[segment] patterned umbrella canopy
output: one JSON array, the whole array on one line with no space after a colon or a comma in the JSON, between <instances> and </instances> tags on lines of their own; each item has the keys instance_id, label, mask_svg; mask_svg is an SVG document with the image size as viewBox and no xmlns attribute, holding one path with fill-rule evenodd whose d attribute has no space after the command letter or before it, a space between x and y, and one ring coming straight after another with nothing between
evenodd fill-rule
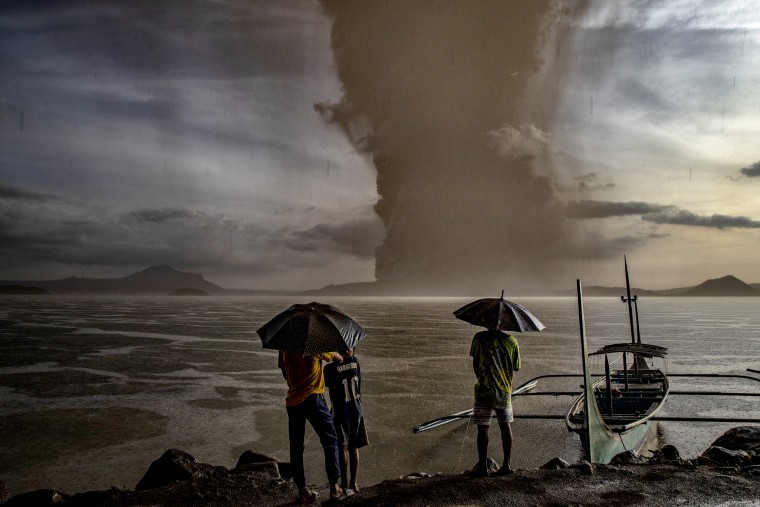
<instances>
[{"instance_id":1,"label":"patterned umbrella canopy","mask_svg":"<svg viewBox=\"0 0 760 507\"><path fill-rule=\"evenodd\" d=\"M339 309L331 305L313 302L306 304L296 304L280 313L256 331L261 339L263 347L267 348L292 352L307 356L325 352L343 351L348 348L352 348L368 334L356 321Z\"/></svg>"},{"instance_id":2,"label":"patterned umbrella canopy","mask_svg":"<svg viewBox=\"0 0 760 507\"><path fill-rule=\"evenodd\" d=\"M540 331L546 327L531 313L521 305L504 299L502 291L502 298L484 298L470 303L455 311L454 315L465 322L490 329L514 332L529 332Z\"/></svg>"}]
</instances>

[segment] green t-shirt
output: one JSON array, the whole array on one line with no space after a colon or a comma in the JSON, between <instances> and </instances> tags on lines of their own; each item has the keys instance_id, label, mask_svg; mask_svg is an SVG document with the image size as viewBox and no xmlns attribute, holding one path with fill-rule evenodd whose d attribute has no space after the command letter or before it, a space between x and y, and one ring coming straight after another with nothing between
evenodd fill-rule
<instances>
[{"instance_id":1,"label":"green t-shirt","mask_svg":"<svg viewBox=\"0 0 760 507\"><path fill-rule=\"evenodd\" d=\"M475 360L478 370L478 381L475 385L474 392L476 401L489 404L499 408L510 406L511 398L513 372L520 369L520 360L519 345L514 337L495 330L488 330L477 333L473 338L470 354Z\"/></svg>"}]
</instances>

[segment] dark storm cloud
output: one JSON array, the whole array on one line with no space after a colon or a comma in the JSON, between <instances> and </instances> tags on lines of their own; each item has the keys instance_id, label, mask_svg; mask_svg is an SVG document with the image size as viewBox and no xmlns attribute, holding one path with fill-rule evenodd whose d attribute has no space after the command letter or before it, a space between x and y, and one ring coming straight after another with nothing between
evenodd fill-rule
<instances>
[{"instance_id":1,"label":"dark storm cloud","mask_svg":"<svg viewBox=\"0 0 760 507\"><path fill-rule=\"evenodd\" d=\"M747 217L716 214L710 216L700 215L681 209L675 206L654 204L643 202L617 202L588 200L590 201L571 201L565 208L566 216L578 219L588 219L627 216L641 216L642 220L659 224L668 224L722 229L731 228L760 228L760 221L756 221Z\"/></svg>"},{"instance_id":2,"label":"dark storm cloud","mask_svg":"<svg viewBox=\"0 0 760 507\"><path fill-rule=\"evenodd\" d=\"M615 187L615 184L611 182L607 183L598 183L599 175L598 173L589 173L573 178L577 182L577 190L580 192L589 192L597 190L610 189Z\"/></svg>"},{"instance_id":3,"label":"dark storm cloud","mask_svg":"<svg viewBox=\"0 0 760 507\"><path fill-rule=\"evenodd\" d=\"M671 206L667 206L652 204L644 202L618 202L587 200L585 201L571 201L566 207L566 216L573 218L602 218L618 216L637 215L642 215L650 213L661 212L672 208Z\"/></svg>"},{"instance_id":4,"label":"dark storm cloud","mask_svg":"<svg viewBox=\"0 0 760 507\"><path fill-rule=\"evenodd\" d=\"M733 228L750 228L748 229L760 228L760 221L753 220L747 217L716 214L708 216L698 215L688 211L677 209L670 209L659 212L647 214L641 217L644 220L661 224L668 224L704 227L720 229Z\"/></svg>"},{"instance_id":5,"label":"dark storm cloud","mask_svg":"<svg viewBox=\"0 0 760 507\"><path fill-rule=\"evenodd\" d=\"M294 250L313 251L335 251L350 254L360 258L374 258L376 248L382 241L384 233L382 226L375 218L356 219L342 224L320 224L307 230L299 231L293 231L285 244Z\"/></svg>"},{"instance_id":6,"label":"dark storm cloud","mask_svg":"<svg viewBox=\"0 0 760 507\"><path fill-rule=\"evenodd\" d=\"M4 184L0 182L0 201L7 200L16 200L39 201L39 202L59 199L56 196L49 194L39 192L16 186Z\"/></svg>"},{"instance_id":7,"label":"dark storm cloud","mask_svg":"<svg viewBox=\"0 0 760 507\"><path fill-rule=\"evenodd\" d=\"M308 230L270 226L220 214L214 215L183 207L133 210L125 213L114 213L106 208L50 194L41 194L29 189L2 185L0 189L0 266L41 261L65 265L138 266L165 264L179 268L204 271L210 269L229 272L266 273L298 267L320 268L335 262L343 256L370 258L382 235L382 228L376 218L356 219L343 223L323 224Z\"/></svg>"},{"instance_id":8,"label":"dark storm cloud","mask_svg":"<svg viewBox=\"0 0 760 507\"><path fill-rule=\"evenodd\" d=\"M217 79L221 76L230 75L241 78L269 75L299 74L304 64L299 42L310 35L304 28L304 16L299 4L276 1L258 1L254 3L242 1L221 2L189 1L179 5L162 2L109 0L100 2L18 2L4 13L0 35L0 71L10 71L29 68L33 63L24 60L25 51L32 51L35 45L48 44L61 59L59 68L38 68L41 75L56 75L63 69L91 74L98 71L107 77L109 71L127 72L134 76L151 75Z\"/></svg>"},{"instance_id":9,"label":"dark storm cloud","mask_svg":"<svg viewBox=\"0 0 760 507\"><path fill-rule=\"evenodd\" d=\"M740 173L744 176L749 177L756 177L760 176L760 162L757 162L751 165L740 169Z\"/></svg>"},{"instance_id":10,"label":"dark storm cloud","mask_svg":"<svg viewBox=\"0 0 760 507\"><path fill-rule=\"evenodd\" d=\"M186 218L192 218L197 214L194 212L184 208L166 208L162 209L144 209L133 211L128 215L140 222L164 222L170 220Z\"/></svg>"},{"instance_id":11,"label":"dark storm cloud","mask_svg":"<svg viewBox=\"0 0 760 507\"><path fill-rule=\"evenodd\" d=\"M302 48L312 46L314 36L313 15L297 2L259 1L252 3L243 1L217 2L195 1L172 4L143 1L126 2L112 0L101 2L18 2L0 12L0 73L5 83L3 101L9 125L35 124L40 120L59 119L65 125L81 126L95 123L106 126L129 123L158 130L165 145L201 140L220 144L222 149L255 145L266 149L267 138L250 128L224 129L216 122L188 114L188 107L207 105L215 110L213 101L235 93L243 108L253 102L246 81L255 78L287 81L302 79L311 55ZM199 96L192 83L205 83L205 95Z\"/></svg>"}]
</instances>

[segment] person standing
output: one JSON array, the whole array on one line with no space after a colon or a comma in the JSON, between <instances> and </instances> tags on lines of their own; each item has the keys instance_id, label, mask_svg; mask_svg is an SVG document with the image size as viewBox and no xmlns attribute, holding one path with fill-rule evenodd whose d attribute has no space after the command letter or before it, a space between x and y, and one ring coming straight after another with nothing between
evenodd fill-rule
<instances>
[{"instance_id":1,"label":"person standing","mask_svg":"<svg viewBox=\"0 0 760 507\"><path fill-rule=\"evenodd\" d=\"M284 351L279 352L278 365L288 385L286 403L290 449L290 456L293 478L299 490L299 496L296 500L297 505L314 503L318 494L310 490L306 484L303 456L304 452L305 423L308 420L318 436L324 451L326 471L330 486L330 500L336 501L344 497L345 493L340 486L340 473L338 451L338 441L332 417L324 399L324 376L322 366L322 361L341 363L343 359L339 353L331 352L308 356Z\"/></svg>"},{"instance_id":2,"label":"person standing","mask_svg":"<svg viewBox=\"0 0 760 507\"><path fill-rule=\"evenodd\" d=\"M367 446L368 440L361 401L361 371L358 359L353 353L353 349L346 349L344 353L344 361L340 364L332 363L325 366L324 370L326 386L329 390L331 402L331 409L339 444L342 448L339 453L342 479L341 488L359 491L357 479L360 459L359 448Z\"/></svg>"},{"instance_id":3,"label":"person standing","mask_svg":"<svg viewBox=\"0 0 760 507\"><path fill-rule=\"evenodd\" d=\"M503 465L494 475L507 475L512 473L511 462L511 453L513 441L511 426L513 415L511 399L513 373L520 369L520 355L518 342L514 337L494 329L489 329L475 334L472 341L470 353L474 372L477 378L474 390L474 402L473 421L478 427L477 439L478 463L465 474L476 477L488 476L488 459L489 429L494 412L501 431L502 445L504 457Z\"/></svg>"}]
</instances>

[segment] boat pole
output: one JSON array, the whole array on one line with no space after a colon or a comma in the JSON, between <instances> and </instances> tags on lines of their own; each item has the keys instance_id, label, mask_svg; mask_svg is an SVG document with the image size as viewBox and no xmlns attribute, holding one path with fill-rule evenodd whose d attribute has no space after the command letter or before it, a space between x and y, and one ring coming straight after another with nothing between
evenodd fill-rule
<instances>
[{"instance_id":1,"label":"boat pole","mask_svg":"<svg viewBox=\"0 0 760 507\"><path fill-rule=\"evenodd\" d=\"M606 353L605 355L605 381L607 405L607 411L608 415L613 416L612 397L610 369L609 359Z\"/></svg>"},{"instance_id":2,"label":"boat pole","mask_svg":"<svg viewBox=\"0 0 760 507\"><path fill-rule=\"evenodd\" d=\"M629 318L631 333L631 339L632 343L636 343L634 326L633 317L632 301L630 285L629 274L627 266L627 260L624 254L624 264L627 296L621 296L622 302L627 303L628 307Z\"/></svg>"},{"instance_id":3,"label":"boat pole","mask_svg":"<svg viewBox=\"0 0 760 507\"><path fill-rule=\"evenodd\" d=\"M579 321L581 348L582 359L584 398L584 419L582 427L586 435L585 441L581 438L582 443L585 447L585 452L590 462L594 463L595 453L595 449L591 442L594 430L591 427L594 422L594 418L590 414L592 407L596 408L588 361L584 310L583 305L582 284L580 279L577 279L577 298Z\"/></svg>"},{"instance_id":4,"label":"boat pole","mask_svg":"<svg viewBox=\"0 0 760 507\"><path fill-rule=\"evenodd\" d=\"M635 312L636 322L636 327L637 343L641 345L640 325L639 320L638 307L637 302L638 298L635 294L633 298Z\"/></svg>"}]
</instances>

